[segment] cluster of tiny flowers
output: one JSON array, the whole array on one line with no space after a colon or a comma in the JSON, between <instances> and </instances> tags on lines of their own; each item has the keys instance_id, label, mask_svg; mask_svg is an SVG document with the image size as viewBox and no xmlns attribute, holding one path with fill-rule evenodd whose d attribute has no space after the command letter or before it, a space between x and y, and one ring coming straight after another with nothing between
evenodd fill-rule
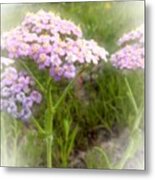
<instances>
[{"instance_id":1,"label":"cluster of tiny flowers","mask_svg":"<svg viewBox=\"0 0 155 180\"><path fill-rule=\"evenodd\" d=\"M134 31L129 32L128 34L124 34L118 41L118 45L122 47L122 48L113 54L111 56L111 61L114 67L121 69L144 69L144 28L145 27L141 26Z\"/></svg>"},{"instance_id":2,"label":"cluster of tiny flowers","mask_svg":"<svg viewBox=\"0 0 155 180\"><path fill-rule=\"evenodd\" d=\"M132 31L128 33L125 33L118 41L117 43L120 47L121 46L125 44L129 44L128 43L136 41L134 42L137 42L138 40L139 43L144 44L144 25L141 25L141 26Z\"/></svg>"},{"instance_id":3,"label":"cluster of tiny flowers","mask_svg":"<svg viewBox=\"0 0 155 180\"><path fill-rule=\"evenodd\" d=\"M27 73L22 71L20 72L17 71L16 68L12 67L6 67L4 71L1 74L1 85L0 89L1 93L1 105L0 107L1 111L6 112L15 118L25 121L29 120L32 114L32 109L35 104L40 104L42 98L41 94L37 91L33 89L34 83L34 82L27 74Z\"/></svg>"},{"instance_id":4,"label":"cluster of tiny flowers","mask_svg":"<svg viewBox=\"0 0 155 180\"><path fill-rule=\"evenodd\" d=\"M70 21L62 19L51 12L40 11L35 14L31 13L27 14L21 25L7 33L3 34L2 39L2 48L8 51L9 58L19 58L28 57L34 60L38 65L39 69L49 69L50 74L54 79L58 80L63 77L69 79L75 77L77 69L77 65L89 63L97 64L99 60L105 60L108 53L105 49L100 47L94 40L85 40L79 27Z\"/></svg>"}]
</instances>

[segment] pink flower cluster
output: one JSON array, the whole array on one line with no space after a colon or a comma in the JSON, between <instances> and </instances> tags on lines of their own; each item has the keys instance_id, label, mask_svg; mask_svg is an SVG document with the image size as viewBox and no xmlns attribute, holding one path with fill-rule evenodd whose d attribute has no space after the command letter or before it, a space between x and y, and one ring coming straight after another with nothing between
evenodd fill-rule
<instances>
[{"instance_id":1,"label":"pink flower cluster","mask_svg":"<svg viewBox=\"0 0 155 180\"><path fill-rule=\"evenodd\" d=\"M105 49L100 47L94 40L85 40L79 27L70 21L64 20L52 13L43 11L40 11L35 14L31 13L27 14L21 25L7 33L3 34L2 39L2 49L7 50L9 58L19 58L28 57L34 60L38 65L39 69L49 69L50 74L54 79L58 80L63 77L68 79L72 78L76 75L77 67L82 64L89 63L97 64L101 60L105 60L108 53Z\"/></svg>"},{"instance_id":2,"label":"pink flower cluster","mask_svg":"<svg viewBox=\"0 0 155 180\"><path fill-rule=\"evenodd\" d=\"M142 25L134 31L129 32L128 34L124 34L118 41L118 43L122 48L113 54L111 56L111 61L114 67L121 69L144 69L144 26Z\"/></svg>"}]
</instances>

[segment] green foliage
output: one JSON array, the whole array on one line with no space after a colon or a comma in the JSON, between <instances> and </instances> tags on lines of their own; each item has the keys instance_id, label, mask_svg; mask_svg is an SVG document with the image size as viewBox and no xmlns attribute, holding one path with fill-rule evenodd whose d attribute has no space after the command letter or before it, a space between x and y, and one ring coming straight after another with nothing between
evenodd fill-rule
<instances>
[{"instance_id":1,"label":"green foliage","mask_svg":"<svg viewBox=\"0 0 155 180\"><path fill-rule=\"evenodd\" d=\"M78 127L76 126L77 127L72 127L72 123L71 120L65 119L64 119L62 123L63 125L63 130L61 135L57 137L56 136L56 141L58 144L60 151L60 160L61 162L60 167L67 167L68 163L69 157L74 147L75 139L78 131Z\"/></svg>"},{"instance_id":2,"label":"green foliage","mask_svg":"<svg viewBox=\"0 0 155 180\"><path fill-rule=\"evenodd\" d=\"M37 131L32 127L26 128L21 122L14 119L2 112L1 117L1 128L1 135L2 141L1 148L2 152L1 165L3 166L7 166L28 167L40 167L43 162L42 155L44 147L44 142L40 138Z\"/></svg>"}]
</instances>

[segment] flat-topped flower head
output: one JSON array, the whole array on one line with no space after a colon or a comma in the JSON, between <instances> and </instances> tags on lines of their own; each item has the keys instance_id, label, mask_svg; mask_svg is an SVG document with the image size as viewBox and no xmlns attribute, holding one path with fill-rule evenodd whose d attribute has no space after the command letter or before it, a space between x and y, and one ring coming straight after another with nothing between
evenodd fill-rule
<instances>
[{"instance_id":1,"label":"flat-topped flower head","mask_svg":"<svg viewBox=\"0 0 155 180\"><path fill-rule=\"evenodd\" d=\"M118 44L123 47L122 48L111 55L111 61L113 66L119 69L127 69L129 70L134 69L132 70L139 69L144 69L144 29L143 25L141 26L135 30L130 32L129 33L122 36L123 37L119 39Z\"/></svg>"},{"instance_id":2,"label":"flat-topped flower head","mask_svg":"<svg viewBox=\"0 0 155 180\"><path fill-rule=\"evenodd\" d=\"M39 69L45 69L49 70L49 74L56 80L64 78L71 79L76 75L77 69L84 64L91 64L96 65L100 60L107 61L106 57L108 53L105 49L101 47L93 40L85 40L82 33L81 28L69 20L62 19L61 17L50 12L46 12L42 10L36 13L28 13L21 24L21 25L7 33L2 36L3 42L3 49L8 50L8 57L17 59L19 58L28 57L33 60L38 65Z\"/></svg>"},{"instance_id":3,"label":"flat-topped flower head","mask_svg":"<svg viewBox=\"0 0 155 180\"><path fill-rule=\"evenodd\" d=\"M18 72L16 68L15 67L11 67L7 66L3 71L1 75L1 84L0 88L1 96L1 111L3 111L9 114L15 118L20 119L24 121L28 121L30 119L35 104L40 104L42 99L41 95L38 91L34 89L34 83L32 79L27 73L22 71ZM11 62L13 61L15 60L11 60Z\"/></svg>"},{"instance_id":4,"label":"flat-topped flower head","mask_svg":"<svg viewBox=\"0 0 155 180\"><path fill-rule=\"evenodd\" d=\"M136 69L141 68L139 69L144 69L144 58L143 51L144 53L144 48L138 47L140 46L132 45L126 45L125 47L118 51L114 54L111 57L112 63L114 67L121 69Z\"/></svg>"},{"instance_id":5,"label":"flat-topped flower head","mask_svg":"<svg viewBox=\"0 0 155 180\"><path fill-rule=\"evenodd\" d=\"M143 45L144 41L144 25L139 26L141 27L136 28L136 29L124 34L118 41L119 42L117 42L119 46L123 46L123 45L135 42L142 43Z\"/></svg>"},{"instance_id":6,"label":"flat-topped flower head","mask_svg":"<svg viewBox=\"0 0 155 180\"><path fill-rule=\"evenodd\" d=\"M82 37L82 32L78 26L77 26L72 22L68 20L61 19L61 17L51 12L46 12L42 10L41 10L35 14L33 13L28 13L25 18L23 22L22 21L22 26L29 31L31 31L34 33L40 34L44 34L55 35L55 33L57 33L61 35L72 35L76 37Z\"/></svg>"}]
</instances>

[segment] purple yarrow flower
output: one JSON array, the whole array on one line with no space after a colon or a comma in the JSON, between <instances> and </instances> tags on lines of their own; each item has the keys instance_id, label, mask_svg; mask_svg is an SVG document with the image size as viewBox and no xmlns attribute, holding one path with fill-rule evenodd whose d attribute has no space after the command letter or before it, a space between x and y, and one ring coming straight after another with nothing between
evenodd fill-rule
<instances>
[{"instance_id":1,"label":"purple yarrow flower","mask_svg":"<svg viewBox=\"0 0 155 180\"><path fill-rule=\"evenodd\" d=\"M114 54L111 57L111 61L114 67L115 66L116 68L125 69L133 69L142 68L143 70L144 66L144 58L143 53L144 55L144 49L139 47L135 47L134 45L132 46L126 45L128 46L126 46L122 49L118 51Z\"/></svg>"},{"instance_id":2,"label":"purple yarrow flower","mask_svg":"<svg viewBox=\"0 0 155 180\"><path fill-rule=\"evenodd\" d=\"M29 45L25 43L21 43L19 48L18 49L17 53L18 51L18 57L20 57L23 56L21 57L28 56L29 56L30 50L30 45Z\"/></svg>"},{"instance_id":3,"label":"purple yarrow flower","mask_svg":"<svg viewBox=\"0 0 155 180\"><path fill-rule=\"evenodd\" d=\"M41 94L37 91L36 92L35 90L31 92L30 96L32 100L38 104L41 102L42 98Z\"/></svg>"},{"instance_id":4,"label":"purple yarrow flower","mask_svg":"<svg viewBox=\"0 0 155 180\"><path fill-rule=\"evenodd\" d=\"M25 101L26 97L25 93L23 92L21 92L16 95L16 100L20 102L21 102Z\"/></svg>"},{"instance_id":5,"label":"purple yarrow flower","mask_svg":"<svg viewBox=\"0 0 155 180\"><path fill-rule=\"evenodd\" d=\"M51 53L50 61L53 66L59 66L63 63L62 62L60 58L57 54L53 53Z\"/></svg>"},{"instance_id":6,"label":"purple yarrow flower","mask_svg":"<svg viewBox=\"0 0 155 180\"><path fill-rule=\"evenodd\" d=\"M24 121L30 119L31 115L32 115L32 111L34 107L33 105L36 103L37 104L41 103L42 97L40 93L33 88L34 84L34 82L27 74L27 73L22 71L18 72L15 68L11 67L6 67L3 72L1 78L1 111L3 111L11 115L12 117L20 119ZM8 82L8 78L9 76L9 80ZM11 78L11 83L10 81Z\"/></svg>"},{"instance_id":7,"label":"purple yarrow flower","mask_svg":"<svg viewBox=\"0 0 155 180\"><path fill-rule=\"evenodd\" d=\"M72 22L68 20L65 20L58 16L52 13L43 11L40 11L35 14L31 13L28 13L25 18L21 25L7 33L8 36L5 35L3 39L4 48L8 51L9 57L16 58L29 57L35 61L38 65L39 69L49 69L51 76L55 79L74 77L74 73L75 71L68 68L68 64L72 64L75 68L84 64L89 64L91 63L95 65L101 60L106 61L106 57L108 54L105 49L100 47L95 41L91 40L87 40L83 39L81 29ZM65 68L65 74L64 71L64 66ZM69 71L67 75L67 70Z\"/></svg>"},{"instance_id":8,"label":"purple yarrow flower","mask_svg":"<svg viewBox=\"0 0 155 180\"><path fill-rule=\"evenodd\" d=\"M19 114L19 118L23 120L24 121L28 121L32 115L32 111L30 109L30 107L29 109L26 105L21 111Z\"/></svg>"},{"instance_id":9,"label":"purple yarrow flower","mask_svg":"<svg viewBox=\"0 0 155 180\"><path fill-rule=\"evenodd\" d=\"M64 70L61 66L52 66L50 69L50 75L57 81L61 80L62 76L63 76Z\"/></svg>"},{"instance_id":10,"label":"purple yarrow flower","mask_svg":"<svg viewBox=\"0 0 155 180\"><path fill-rule=\"evenodd\" d=\"M118 40L118 44L121 46L123 46L122 49L118 50L118 51L111 55L111 61L113 66L120 69L136 69L141 68L139 69L144 69L144 33L144 29L143 25L141 26L135 30L128 33L124 35Z\"/></svg>"},{"instance_id":11,"label":"purple yarrow flower","mask_svg":"<svg viewBox=\"0 0 155 180\"><path fill-rule=\"evenodd\" d=\"M37 60L38 66L39 64L39 69L44 69L45 67L49 67L51 62L50 60L50 56L46 55L45 53L41 53L39 56L39 58Z\"/></svg>"},{"instance_id":12,"label":"purple yarrow flower","mask_svg":"<svg viewBox=\"0 0 155 180\"><path fill-rule=\"evenodd\" d=\"M12 114L17 113L17 107L15 103L16 102L10 102L8 103L7 112Z\"/></svg>"},{"instance_id":13,"label":"purple yarrow flower","mask_svg":"<svg viewBox=\"0 0 155 180\"><path fill-rule=\"evenodd\" d=\"M37 59L39 55L38 52L40 52L41 48L41 45L36 43L34 43L31 45L30 52L29 56L33 58L33 59Z\"/></svg>"},{"instance_id":14,"label":"purple yarrow flower","mask_svg":"<svg viewBox=\"0 0 155 180\"><path fill-rule=\"evenodd\" d=\"M29 32L25 33L23 40L25 42L29 42L30 43L34 42L38 40L38 38L37 34L33 33L27 33Z\"/></svg>"},{"instance_id":15,"label":"purple yarrow flower","mask_svg":"<svg viewBox=\"0 0 155 180\"><path fill-rule=\"evenodd\" d=\"M1 96L6 98L10 96L11 95L11 91L10 88L9 88L5 86L5 87L1 89Z\"/></svg>"},{"instance_id":16,"label":"purple yarrow flower","mask_svg":"<svg viewBox=\"0 0 155 180\"><path fill-rule=\"evenodd\" d=\"M59 56L64 56L65 54L65 43L63 42L58 42L54 43L54 45L52 47L52 51L56 54L61 55Z\"/></svg>"},{"instance_id":17,"label":"purple yarrow flower","mask_svg":"<svg viewBox=\"0 0 155 180\"><path fill-rule=\"evenodd\" d=\"M132 41L139 41L139 43L143 43L145 41L141 41L141 39L144 39L144 25L141 25L141 26L132 31L129 32L125 34L119 39L117 43L118 43L119 46L123 46L125 43L128 44Z\"/></svg>"},{"instance_id":18,"label":"purple yarrow flower","mask_svg":"<svg viewBox=\"0 0 155 180\"><path fill-rule=\"evenodd\" d=\"M16 81L18 76L17 73L16 69L12 67L7 67L9 68L6 68L5 72L3 72L1 76L3 83L5 83L5 85L9 85L13 84L14 81Z\"/></svg>"},{"instance_id":19,"label":"purple yarrow flower","mask_svg":"<svg viewBox=\"0 0 155 180\"><path fill-rule=\"evenodd\" d=\"M17 82L23 85L24 87L24 85L28 85L30 82L30 77L26 75L25 76L21 75L21 77L20 75L17 81L19 81Z\"/></svg>"},{"instance_id":20,"label":"purple yarrow flower","mask_svg":"<svg viewBox=\"0 0 155 180\"><path fill-rule=\"evenodd\" d=\"M24 85L22 85L18 83L19 84L13 84L10 88L12 92L16 94L20 92L21 90L22 92L23 86Z\"/></svg>"},{"instance_id":21,"label":"purple yarrow flower","mask_svg":"<svg viewBox=\"0 0 155 180\"><path fill-rule=\"evenodd\" d=\"M33 104L34 101L31 96L27 97L26 97L23 102L23 106L26 106L30 108L34 105Z\"/></svg>"},{"instance_id":22,"label":"purple yarrow flower","mask_svg":"<svg viewBox=\"0 0 155 180\"><path fill-rule=\"evenodd\" d=\"M71 79L75 77L76 73L76 69L74 65L70 64L66 64L63 66L64 72L64 77L68 78L66 79Z\"/></svg>"}]
</instances>

